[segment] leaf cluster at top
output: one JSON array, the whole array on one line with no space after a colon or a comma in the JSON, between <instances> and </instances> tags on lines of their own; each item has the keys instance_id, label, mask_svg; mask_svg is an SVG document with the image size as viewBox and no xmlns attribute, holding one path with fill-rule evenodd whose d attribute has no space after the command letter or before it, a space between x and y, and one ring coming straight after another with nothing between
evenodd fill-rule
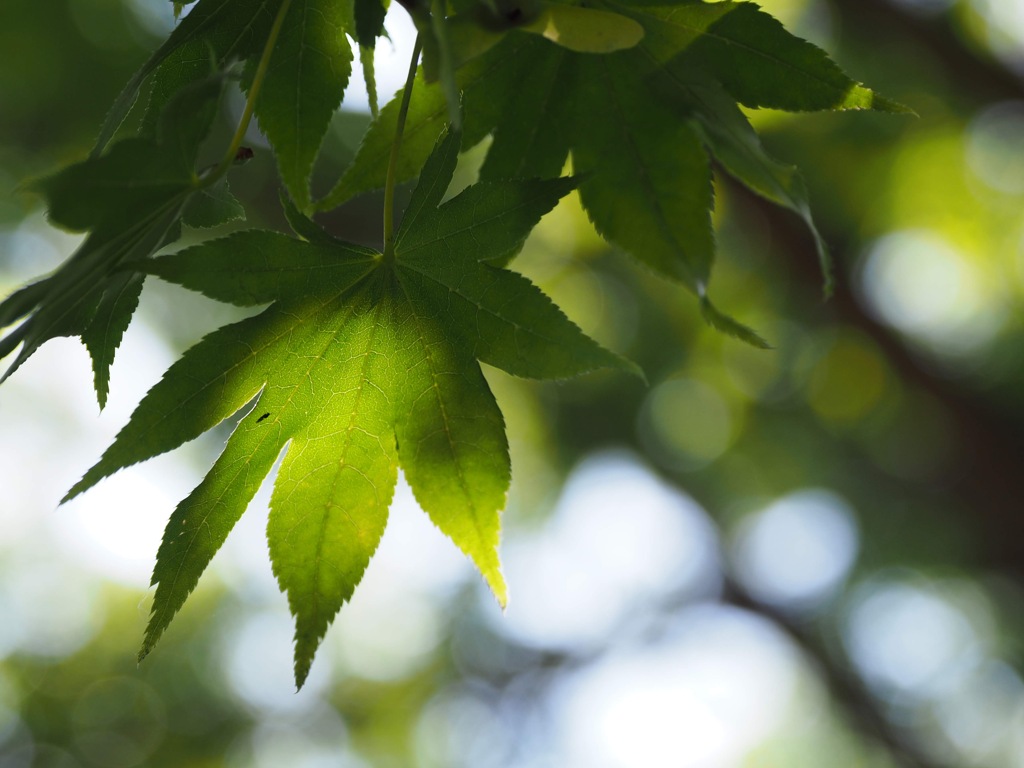
<instances>
[{"instance_id":1,"label":"leaf cluster at top","mask_svg":"<svg viewBox=\"0 0 1024 768\"><path fill-rule=\"evenodd\" d=\"M180 23L117 97L90 157L31 185L45 197L53 224L89 234L75 253L54 273L22 288L0 304L0 358L19 348L9 375L49 338L78 335L91 353L100 406L108 397L110 365L149 274L227 302L266 309L211 334L185 353L147 395L103 457L68 494L69 499L121 468L173 449L253 403L203 482L174 510L152 574L157 592L141 655L150 651L280 456L268 530L272 566L296 619L295 672L300 686L332 617L352 594L382 534L400 466L427 514L474 562L501 603L507 598L497 553L499 519L511 475L503 419L480 369L481 361L519 376L560 379L600 368L637 369L585 336L531 283L507 267L534 225L565 195L576 191L596 231L642 264L696 293L707 322L758 347L766 345L753 331L718 311L707 296L715 245L711 221L714 163L755 192L801 216L814 234L829 287L831 278L826 246L816 232L800 174L767 155L742 109L906 111L845 75L822 50L794 36L752 2L683 0L594 0L585 4L554 0L403 0L418 30L424 61L403 90L377 113L371 50L384 31L385 4L376 0L195 0L173 3ZM157 257L186 227L210 227L245 218L225 181L253 116L273 148L294 236L250 229ZM322 199L313 195L310 176L350 77L357 46L375 116L353 161ZM383 186L390 202L396 182L419 178L397 234L386 204L383 250L359 247L323 230L309 217ZM226 83L237 80L247 97L243 116L219 164L198 168L199 149L209 133ZM474 145L491 136L478 182L443 204L460 150ZM121 128L145 83L147 96L133 136ZM560 176L570 160L574 177Z\"/></svg>"}]
</instances>

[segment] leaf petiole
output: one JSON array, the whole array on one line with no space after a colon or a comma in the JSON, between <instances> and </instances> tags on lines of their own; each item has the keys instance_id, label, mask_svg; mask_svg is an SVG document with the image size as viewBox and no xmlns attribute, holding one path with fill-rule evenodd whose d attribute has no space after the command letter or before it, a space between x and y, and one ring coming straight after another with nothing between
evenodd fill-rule
<instances>
[{"instance_id":1,"label":"leaf petiole","mask_svg":"<svg viewBox=\"0 0 1024 768\"><path fill-rule=\"evenodd\" d=\"M413 50L408 74L398 115L395 136L391 147L384 191L383 232L384 245L383 254L385 262L390 263L394 260L394 193L397 175L397 166L403 132L409 108L420 53L422 46L421 36L418 35Z\"/></svg>"},{"instance_id":2,"label":"leaf petiole","mask_svg":"<svg viewBox=\"0 0 1024 768\"><path fill-rule=\"evenodd\" d=\"M249 90L243 112L226 153L212 171L202 176L196 187L201 189L208 188L221 179L233 165L243 142L254 112L256 103L268 70L271 57L292 0L283 0L272 25Z\"/></svg>"}]
</instances>

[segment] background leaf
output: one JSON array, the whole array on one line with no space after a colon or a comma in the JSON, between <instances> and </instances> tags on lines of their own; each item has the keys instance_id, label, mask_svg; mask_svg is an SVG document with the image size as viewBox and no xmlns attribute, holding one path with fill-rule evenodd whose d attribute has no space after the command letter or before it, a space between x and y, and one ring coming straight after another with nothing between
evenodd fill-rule
<instances>
[{"instance_id":1,"label":"background leaf","mask_svg":"<svg viewBox=\"0 0 1024 768\"><path fill-rule=\"evenodd\" d=\"M177 26L165 42L133 76L114 103L101 130L92 154L98 157L111 140L133 104L143 82L159 68L153 84L143 126L154 127L165 107L183 87L202 78L210 71L211 51L217 67L222 68L235 59L244 59L255 52L260 41L264 41L281 0L201 0Z\"/></svg>"},{"instance_id":2,"label":"background leaf","mask_svg":"<svg viewBox=\"0 0 1024 768\"><path fill-rule=\"evenodd\" d=\"M881 96L852 80L819 48L790 34L779 22L752 3L738 3L716 20L689 46L678 55L682 58L669 66L696 66L714 75L740 103L750 107L768 107L792 111L821 110L871 109L890 112L908 112L907 108Z\"/></svg>"},{"instance_id":3,"label":"background leaf","mask_svg":"<svg viewBox=\"0 0 1024 768\"><path fill-rule=\"evenodd\" d=\"M124 264L144 260L179 236L181 219L193 194L203 188L194 171L195 155L210 126L221 93L223 78L215 74L184 89L168 104L156 138L132 138L116 143L105 156L92 156L32 185L47 198L51 220L67 228L91 231L77 251L52 275L32 288L31 297L37 302L31 309L27 304L28 293L19 294L0 305L0 314L28 318L0 342L0 357L7 356L21 343L21 350L0 381L11 375L47 340L61 336L82 335L93 361L95 385L100 406L104 407L109 389L109 368L136 306L142 282L120 271Z\"/></svg>"}]
</instances>

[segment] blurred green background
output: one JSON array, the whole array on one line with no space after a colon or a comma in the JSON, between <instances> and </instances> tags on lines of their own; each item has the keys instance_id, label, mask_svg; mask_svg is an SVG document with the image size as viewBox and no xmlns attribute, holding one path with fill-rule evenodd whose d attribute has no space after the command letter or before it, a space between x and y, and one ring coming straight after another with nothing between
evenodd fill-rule
<instances>
[{"instance_id":1,"label":"blurred green background","mask_svg":"<svg viewBox=\"0 0 1024 768\"><path fill-rule=\"evenodd\" d=\"M544 220L516 265L544 287L584 329L643 365L650 384L608 374L543 386L486 371L509 422L514 478L502 550L513 600L503 616L469 566L400 490L386 537L359 590L330 631L303 692L292 691L289 615L273 581L262 537L268 489L264 490L154 654L139 668L134 659L148 612L148 577L163 523L218 453L230 424L173 454L121 473L64 508L57 500L96 458L173 357L235 311L152 280L114 368L111 405L97 416L86 353L76 341L51 341L0 392L0 767L241 766L315 768L670 768L1024 765L1024 221L1024 5L1018 0L768 0L762 4L798 33L824 46L856 78L914 108L918 119L868 114L752 115L775 155L804 169L820 225L838 260L839 289L824 302L811 239L799 221L718 178L716 219L720 253L712 288L718 304L768 337L773 351L752 350L703 326L692 297L603 246L572 199ZM113 96L174 23L167 0L4 0L0 9L0 287L3 293L60 263L77 239L48 227L38 199L14 191L19 182L85 156ZM233 190L251 207L250 224L283 227L270 155L255 133L256 160L232 173ZM329 137L319 181L326 189L353 151L368 120L355 86ZM393 13L377 55L383 97L397 87L412 42L407 22ZM377 237L380 199L370 196L325 219L336 234L365 242ZM482 148L464 157L460 183L470 183ZM238 100L225 105L224 129L233 122Z\"/></svg>"}]
</instances>

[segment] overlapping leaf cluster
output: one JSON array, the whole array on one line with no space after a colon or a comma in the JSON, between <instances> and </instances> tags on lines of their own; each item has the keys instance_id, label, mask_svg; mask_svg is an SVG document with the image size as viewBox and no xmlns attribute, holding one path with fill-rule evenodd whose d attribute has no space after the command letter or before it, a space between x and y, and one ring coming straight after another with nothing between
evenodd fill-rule
<instances>
[{"instance_id":1,"label":"overlapping leaf cluster","mask_svg":"<svg viewBox=\"0 0 1024 768\"><path fill-rule=\"evenodd\" d=\"M88 235L62 268L0 302L0 327L16 325L0 342L0 358L21 347L8 375L50 337L78 334L91 352L101 407L108 396L110 364L149 274L260 313L208 335L166 372L101 459L68 494L69 499L120 468L173 449L250 405L206 479L175 509L156 559L154 606L141 655L152 648L279 457L284 456L274 487L268 535L273 569L296 617L296 678L300 686L330 621L355 588L382 534L399 466L431 519L474 561L501 603L506 597L497 555L498 521L511 474L502 416L480 370L481 361L522 377L563 378L599 368L633 367L582 334L535 286L506 267L535 224L561 197L576 190L597 231L650 268L695 292L708 322L753 344L764 344L752 331L718 312L706 296L714 254L712 163L759 194L796 212L814 229L803 183L795 170L768 157L740 107L793 110L903 109L850 79L820 49L793 36L752 2L682 0L596 0L583 4L537 0L404 0L419 31L425 61L413 81L376 115L371 48L383 31L385 4L377 0L190 0L173 3L181 22L117 97L91 157L32 185L45 196L53 223ZM226 187L226 176L253 115L273 147L295 236L256 230L238 232L170 255L154 256L178 237L182 226L210 227L242 218L245 212ZM351 76L354 46L359 51L376 116L353 162L323 199L315 200L309 183L321 144ZM308 215L339 206L358 194L420 177L398 233L386 221L382 251L352 245L315 225ZM237 81L248 98L240 125L220 160L202 168L199 157L226 83ZM442 205L460 149L492 136L478 182ZM122 123L144 89L135 135L120 137ZM575 177L560 177L570 158Z\"/></svg>"},{"instance_id":2,"label":"overlapping leaf cluster","mask_svg":"<svg viewBox=\"0 0 1024 768\"><path fill-rule=\"evenodd\" d=\"M457 75L466 113L465 146L493 136L480 176L487 179L558 175L571 152L573 170L585 177L579 195L598 232L651 268L697 292L708 320L755 343L760 343L749 331L718 314L705 295L715 248L710 213L713 206L712 159L755 192L800 214L814 231L805 187L796 169L777 162L766 153L739 105L796 111L870 109L901 112L907 110L850 79L818 47L791 35L773 18L749 2L656 2L605 0L577 10L590 24L590 34L566 35L551 18L541 27L475 42L476 48L491 47L465 64ZM371 127L355 160L321 205L325 209L382 184L399 102L398 96ZM440 83L416 82L399 169L403 179L414 176L447 114ZM832 278L825 246L815 232L828 286ZM630 24L642 31L637 43L619 51L616 45L636 41Z\"/></svg>"}]
</instances>

